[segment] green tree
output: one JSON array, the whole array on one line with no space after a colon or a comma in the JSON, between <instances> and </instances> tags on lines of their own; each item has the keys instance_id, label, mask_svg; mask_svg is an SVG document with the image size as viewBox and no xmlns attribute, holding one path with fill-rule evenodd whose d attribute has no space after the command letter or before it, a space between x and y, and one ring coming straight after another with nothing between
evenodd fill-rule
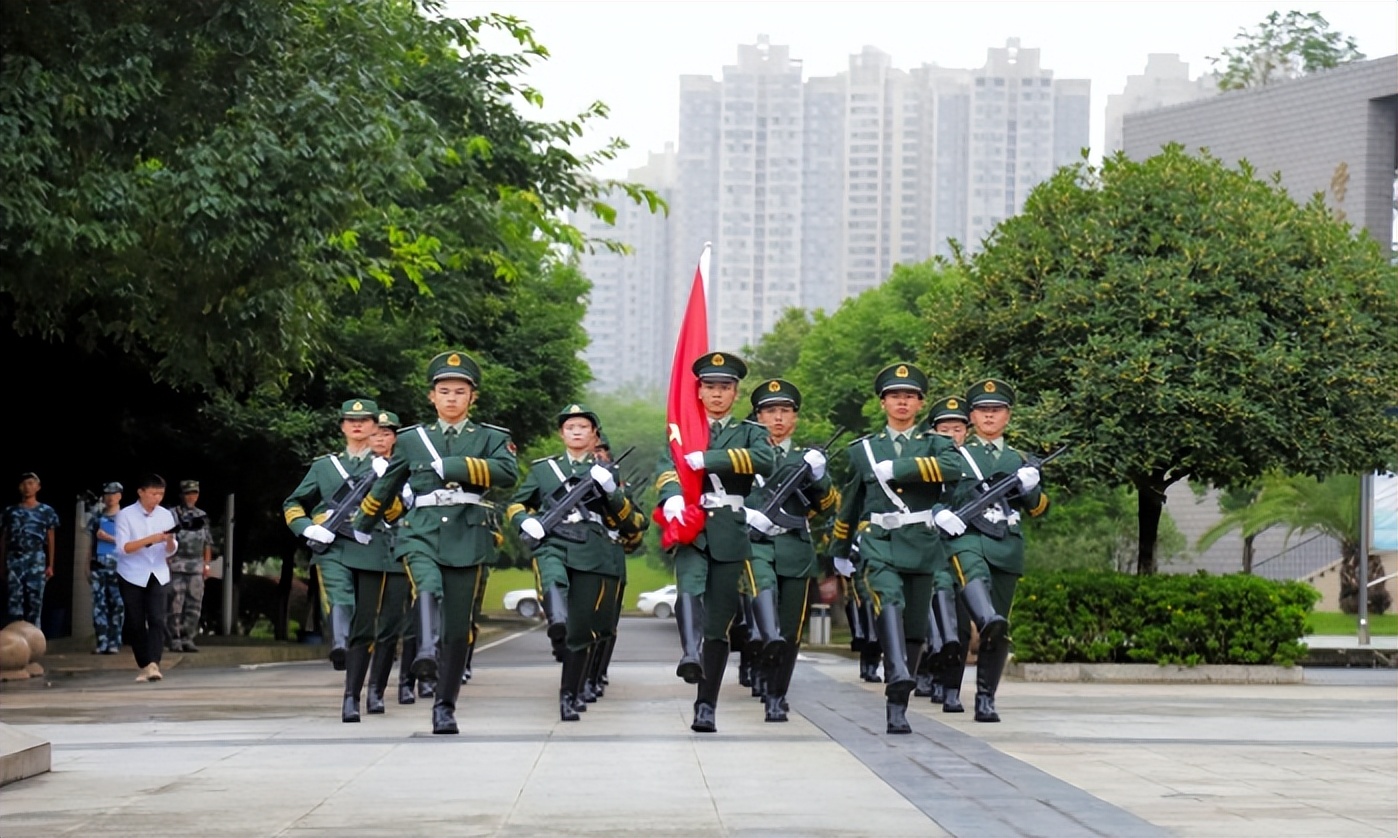
<instances>
[{"instance_id":1,"label":"green tree","mask_svg":"<svg viewBox=\"0 0 1398 838\"><path fill-rule=\"evenodd\" d=\"M803 309L792 307L787 309L768 332L762 335L756 346L746 345L742 348L742 355L748 364L749 372L745 383L750 387L761 381L773 378L787 378L795 369L805 340L812 331L813 322L809 314Z\"/></svg>"},{"instance_id":2,"label":"green tree","mask_svg":"<svg viewBox=\"0 0 1398 838\"><path fill-rule=\"evenodd\" d=\"M1335 475L1319 481L1311 477L1269 473L1262 480L1254 502L1233 509L1199 538L1198 549L1205 550L1224 535L1235 530L1256 533L1275 526L1287 526L1287 538L1294 534L1308 532L1326 535L1339 543L1342 559L1340 602L1342 609L1350 614L1357 611L1358 586L1357 575L1360 545L1360 501L1359 478L1352 475ZM1374 613L1384 613L1392 606L1392 597L1381 585L1369 590L1369 610ZM1376 555L1369 558L1370 580L1384 576L1383 567Z\"/></svg>"},{"instance_id":3,"label":"green tree","mask_svg":"<svg viewBox=\"0 0 1398 838\"><path fill-rule=\"evenodd\" d=\"M1256 87L1330 68L1366 57L1358 49L1355 39L1330 30L1330 25L1319 12L1304 13L1293 10L1284 15L1274 10L1253 30L1240 29L1234 38L1235 46L1225 48L1220 56L1208 57L1219 77L1218 85L1223 91Z\"/></svg>"},{"instance_id":4,"label":"green tree","mask_svg":"<svg viewBox=\"0 0 1398 838\"><path fill-rule=\"evenodd\" d=\"M1138 533L1135 496L1131 488L1097 486L1076 493L1052 488L1052 506L1048 515L1026 520L1026 568L1031 573L1078 569L1108 571L1129 571L1134 566L1138 552ZM1162 517L1157 546L1158 555L1168 558L1184 557L1188 544L1167 511Z\"/></svg>"},{"instance_id":5,"label":"green tree","mask_svg":"<svg viewBox=\"0 0 1398 838\"><path fill-rule=\"evenodd\" d=\"M1119 154L1099 166L1067 166L1031 193L1021 214L997 226L982 252L963 264L971 278L969 294L952 298L958 309L931 326L930 339L962 368L980 365L1032 395L1032 410L1015 411L1023 436L1046 445L1071 438L1076 444L1062 471L1070 482L1133 486L1138 498L1138 573L1152 574L1166 488L1186 475L1221 488L1244 485L1273 469L1318 476L1376 469L1398 442L1395 424L1382 414L1398 386L1398 318L1396 273L1374 241L1333 218L1319 196L1300 207L1275 184L1259 181L1245 163L1235 171L1209 155L1191 156L1177 145L1152 158L1135 162Z\"/></svg>"}]
</instances>

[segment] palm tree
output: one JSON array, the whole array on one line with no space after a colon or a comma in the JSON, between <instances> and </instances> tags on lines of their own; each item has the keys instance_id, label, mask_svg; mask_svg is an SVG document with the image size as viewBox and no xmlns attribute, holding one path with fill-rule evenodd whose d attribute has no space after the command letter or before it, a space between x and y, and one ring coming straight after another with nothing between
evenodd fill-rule
<instances>
[{"instance_id":1,"label":"palm tree","mask_svg":"<svg viewBox=\"0 0 1398 838\"><path fill-rule=\"evenodd\" d=\"M1287 538L1298 532L1320 533L1335 539L1342 549L1340 604L1343 611L1354 614L1357 610L1360 509L1359 477L1352 475L1332 476L1322 481L1303 476L1288 476L1273 473L1264 477L1255 500L1249 505L1237 507L1227 512L1219 522L1200 537L1197 549L1205 550L1228 532L1239 530L1246 539L1274 526L1287 526ZM1392 604L1392 597L1382 586L1369 589L1369 608L1373 614L1385 613ZM1377 556L1369 556L1369 577L1376 580L1385 574Z\"/></svg>"}]
</instances>

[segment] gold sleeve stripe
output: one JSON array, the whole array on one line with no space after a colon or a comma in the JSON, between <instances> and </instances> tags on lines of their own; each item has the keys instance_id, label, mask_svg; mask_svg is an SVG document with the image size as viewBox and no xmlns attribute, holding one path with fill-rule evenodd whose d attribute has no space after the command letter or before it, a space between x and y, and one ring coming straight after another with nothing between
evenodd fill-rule
<instances>
[{"instance_id":1,"label":"gold sleeve stripe","mask_svg":"<svg viewBox=\"0 0 1398 838\"><path fill-rule=\"evenodd\" d=\"M1031 517L1037 517L1043 514L1047 509L1049 505L1049 498L1046 493L1041 493L1039 503L1028 512Z\"/></svg>"},{"instance_id":2,"label":"gold sleeve stripe","mask_svg":"<svg viewBox=\"0 0 1398 838\"><path fill-rule=\"evenodd\" d=\"M321 524L330 517L331 513L328 509L315 515L312 519L315 524Z\"/></svg>"},{"instance_id":3,"label":"gold sleeve stripe","mask_svg":"<svg viewBox=\"0 0 1398 838\"><path fill-rule=\"evenodd\" d=\"M508 505L505 511L504 516L507 521L511 519L518 514L526 511L526 507L522 504L518 503Z\"/></svg>"},{"instance_id":4,"label":"gold sleeve stripe","mask_svg":"<svg viewBox=\"0 0 1398 838\"><path fill-rule=\"evenodd\" d=\"M870 526L870 522L867 520L861 520L858 525L858 531L862 532Z\"/></svg>"},{"instance_id":5,"label":"gold sleeve stripe","mask_svg":"<svg viewBox=\"0 0 1398 838\"><path fill-rule=\"evenodd\" d=\"M847 523L843 521L838 521L834 523L833 532L833 536L837 539L843 539L849 536L849 527Z\"/></svg>"},{"instance_id":6,"label":"gold sleeve stripe","mask_svg":"<svg viewBox=\"0 0 1398 838\"><path fill-rule=\"evenodd\" d=\"M659 475L655 484L655 488L657 491L669 483L678 483L677 472L673 470L667 470Z\"/></svg>"},{"instance_id":7,"label":"gold sleeve stripe","mask_svg":"<svg viewBox=\"0 0 1398 838\"><path fill-rule=\"evenodd\" d=\"M284 510L284 515L285 521L288 525L300 518L306 517L306 513L302 507L297 504Z\"/></svg>"},{"instance_id":8,"label":"gold sleeve stripe","mask_svg":"<svg viewBox=\"0 0 1398 838\"><path fill-rule=\"evenodd\" d=\"M387 521L391 522L395 521L403 515L406 510L400 497L395 497L384 517Z\"/></svg>"},{"instance_id":9,"label":"gold sleeve stripe","mask_svg":"<svg viewBox=\"0 0 1398 838\"><path fill-rule=\"evenodd\" d=\"M484 487L489 487L490 483L490 477L488 463L480 458L466 457L463 459L468 471L468 478L472 484Z\"/></svg>"},{"instance_id":10,"label":"gold sleeve stripe","mask_svg":"<svg viewBox=\"0 0 1398 838\"><path fill-rule=\"evenodd\" d=\"M930 471L927 465L927 458L921 457L915 457L914 461L919 471L919 474L923 482L931 482L930 475Z\"/></svg>"},{"instance_id":11,"label":"gold sleeve stripe","mask_svg":"<svg viewBox=\"0 0 1398 838\"><path fill-rule=\"evenodd\" d=\"M367 516L374 516L378 514L383 503L371 495L366 495L361 504L361 509Z\"/></svg>"},{"instance_id":12,"label":"gold sleeve stripe","mask_svg":"<svg viewBox=\"0 0 1398 838\"><path fill-rule=\"evenodd\" d=\"M838 490L832 487L819 501L818 504L820 510L826 510L838 504L840 500L840 494Z\"/></svg>"},{"instance_id":13,"label":"gold sleeve stripe","mask_svg":"<svg viewBox=\"0 0 1398 838\"><path fill-rule=\"evenodd\" d=\"M629 498L625 498L621 510L617 513L617 517L623 520L629 518L631 515L633 510L633 506Z\"/></svg>"}]
</instances>

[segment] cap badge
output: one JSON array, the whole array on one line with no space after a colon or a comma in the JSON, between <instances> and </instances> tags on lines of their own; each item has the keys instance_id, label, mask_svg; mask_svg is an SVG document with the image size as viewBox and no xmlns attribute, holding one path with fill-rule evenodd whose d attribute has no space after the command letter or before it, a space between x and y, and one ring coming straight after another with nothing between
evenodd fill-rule
<instances>
[{"instance_id":1,"label":"cap badge","mask_svg":"<svg viewBox=\"0 0 1398 838\"><path fill-rule=\"evenodd\" d=\"M895 371L895 375L900 378L907 378L909 375L909 368L905 365L899 365Z\"/></svg>"},{"instance_id":2,"label":"cap badge","mask_svg":"<svg viewBox=\"0 0 1398 838\"><path fill-rule=\"evenodd\" d=\"M725 363L724 355L716 353L711 357L711 363L715 366L723 366Z\"/></svg>"},{"instance_id":3,"label":"cap badge","mask_svg":"<svg viewBox=\"0 0 1398 838\"><path fill-rule=\"evenodd\" d=\"M456 367L461 366L461 359L459 355L453 352L446 360L447 366Z\"/></svg>"},{"instance_id":4,"label":"cap badge","mask_svg":"<svg viewBox=\"0 0 1398 838\"><path fill-rule=\"evenodd\" d=\"M955 398L950 398L946 403L947 410L948 409L954 410L959 408L959 404Z\"/></svg>"},{"instance_id":5,"label":"cap badge","mask_svg":"<svg viewBox=\"0 0 1398 838\"><path fill-rule=\"evenodd\" d=\"M769 392L775 393L780 391L781 387L779 382L775 380L769 383L768 388Z\"/></svg>"},{"instance_id":6,"label":"cap badge","mask_svg":"<svg viewBox=\"0 0 1398 838\"><path fill-rule=\"evenodd\" d=\"M582 412L582 408L578 404L573 404L566 407L565 413L573 414Z\"/></svg>"},{"instance_id":7,"label":"cap badge","mask_svg":"<svg viewBox=\"0 0 1398 838\"><path fill-rule=\"evenodd\" d=\"M387 424L390 420L386 413L380 413L376 421L380 424Z\"/></svg>"},{"instance_id":8,"label":"cap badge","mask_svg":"<svg viewBox=\"0 0 1398 838\"><path fill-rule=\"evenodd\" d=\"M996 390L996 384L992 381L987 381L983 387L984 392L989 393L994 393Z\"/></svg>"},{"instance_id":9,"label":"cap badge","mask_svg":"<svg viewBox=\"0 0 1398 838\"><path fill-rule=\"evenodd\" d=\"M352 406L352 410L359 411L363 411L363 405L360 401L355 401Z\"/></svg>"}]
</instances>

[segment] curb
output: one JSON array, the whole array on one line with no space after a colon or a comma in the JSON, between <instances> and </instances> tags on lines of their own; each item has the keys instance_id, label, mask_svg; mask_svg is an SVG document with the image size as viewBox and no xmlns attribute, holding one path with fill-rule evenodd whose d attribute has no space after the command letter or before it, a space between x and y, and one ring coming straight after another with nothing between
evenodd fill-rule
<instances>
[{"instance_id":1,"label":"curb","mask_svg":"<svg viewBox=\"0 0 1398 838\"><path fill-rule=\"evenodd\" d=\"M1176 665L1059 663L1053 664L1011 662L1006 669L1006 674L1030 682L1141 683L1228 684L1299 684L1303 682L1303 669L1298 666L1291 667L1251 665L1203 665L1188 667Z\"/></svg>"}]
</instances>

